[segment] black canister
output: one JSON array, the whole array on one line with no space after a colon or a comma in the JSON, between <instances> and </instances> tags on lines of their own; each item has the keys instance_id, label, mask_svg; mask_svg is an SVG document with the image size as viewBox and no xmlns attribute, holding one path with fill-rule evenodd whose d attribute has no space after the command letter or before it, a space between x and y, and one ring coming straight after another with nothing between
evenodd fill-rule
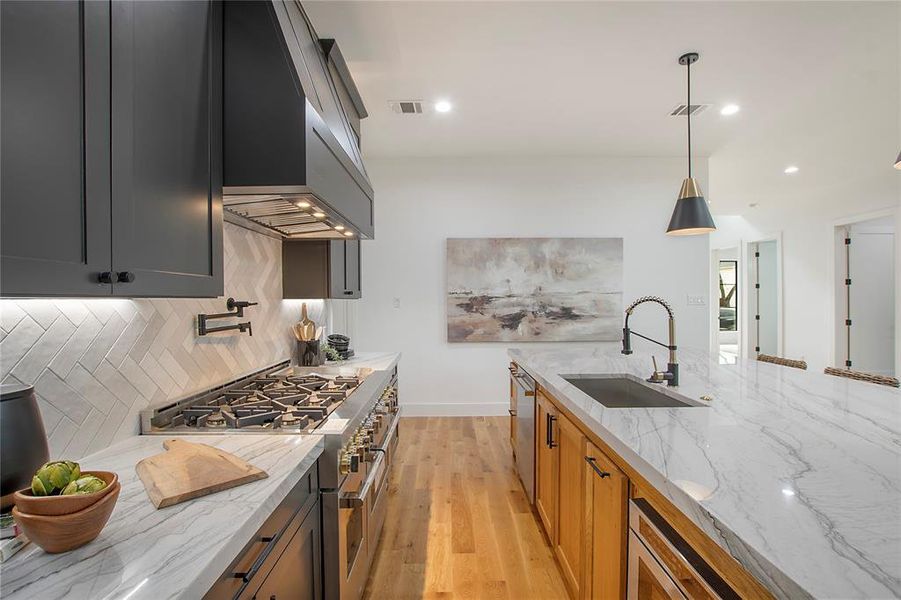
<instances>
[{"instance_id":1,"label":"black canister","mask_svg":"<svg viewBox=\"0 0 901 600\"><path fill-rule=\"evenodd\" d=\"M17 384L0 385L0 496L0 504L5 507L12 503L13 492L30 486L33 475L41 466L49 460L49 449L43 421L35 398L33 386Z\"/></svg>"}]
</instances>

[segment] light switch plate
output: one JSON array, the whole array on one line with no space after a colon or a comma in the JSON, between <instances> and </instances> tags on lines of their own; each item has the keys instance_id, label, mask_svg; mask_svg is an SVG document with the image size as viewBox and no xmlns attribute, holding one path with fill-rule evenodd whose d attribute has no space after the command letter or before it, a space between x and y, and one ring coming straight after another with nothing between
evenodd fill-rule
<instances>
[{"instance_id":1,"label":"light switch plate","mask_svg":"<svg viewBox=\"0 0 901 600\"><path fill-rule=\"evenodd\" d=\"M687 295L687 306L705 306L706 302L704 296L697 296Z\"/></svg>"}]
</instances>

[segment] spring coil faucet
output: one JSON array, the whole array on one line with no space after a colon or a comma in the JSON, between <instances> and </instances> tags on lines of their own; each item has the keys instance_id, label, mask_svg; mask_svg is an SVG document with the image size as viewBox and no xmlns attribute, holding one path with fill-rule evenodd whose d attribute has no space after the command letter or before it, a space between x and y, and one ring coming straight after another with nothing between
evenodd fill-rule
<instances>
[{"instance_id":1,"label":"spring coil faucet","mask_svg":"<svg viewBox=\"0 0 901 600\"><path fill-rule=\"evenodd\" d=\"M672 307L662 298L655 296L643 296L636 300L626 308L622 342L623 346L622 354L629 355L633 353L631 346L631 334L659 345L669 350L669 360L666 372L658 372L656 364L656 359L654 359L654 371L647 381L654 383L661 383L665 381L669 386L677 386L679 382L679 370L676 358L675 327L675 319ZM629 318L636 307L647 302L657 303L667 311L668 319L669 343L665 344L634 331L629 328Z\"/></svg>"}]
</instances>

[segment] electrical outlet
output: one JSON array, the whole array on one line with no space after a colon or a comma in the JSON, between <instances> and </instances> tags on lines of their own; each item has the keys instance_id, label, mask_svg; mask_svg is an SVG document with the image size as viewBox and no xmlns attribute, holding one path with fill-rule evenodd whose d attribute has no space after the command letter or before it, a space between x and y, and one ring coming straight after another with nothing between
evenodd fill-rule
<instances>
[{"instance_id":1,"label":"electrical outlet","mask_svg":"<svg viewBox=\"0 0 901 600\"><path fill-rule=\"evenodd\" d=\"M705 296L697 296L687 295L687 306L706 306Z\"/></svg>"},{"instance_id":2,"label":"electrical outlet","mask_svg":"<svg viewBox=\"0 0 901 600\"><path fill-rule=\"evenodd\" d=\"M393 297L393 308L398 309L400 308L401 301L399 297L395 297L394 299Z\"/></svg>"}]
</instances>

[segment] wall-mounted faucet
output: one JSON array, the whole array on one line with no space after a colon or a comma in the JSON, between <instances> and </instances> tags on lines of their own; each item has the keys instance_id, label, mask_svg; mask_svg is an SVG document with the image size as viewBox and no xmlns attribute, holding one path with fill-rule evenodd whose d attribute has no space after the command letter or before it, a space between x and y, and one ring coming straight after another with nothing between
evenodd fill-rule
<instances>
[{"instance_id":1,"label":"wall-mounted faucet","mask_svg":"<svg viewBox=\"0 0 901 600\"><path fill-rule=\"evenodd\" d=\"M625 319L622 342L623 346L622 354L628 355L632 354L631 343L631 334L669 349L669 359L667 371L661 372L657 371L656 359L654 359L654 371L647 381L655 383L667 382L668 386L677 386L679 382L679 368L676 360L675 323L674 314L670 305L661 298L653 296L644 296L634 301L625 311ZM657 303L665 309L668 315L669 339L669 344L665 344L629 329L629 319L636 306L649 302Z\"/></svg>"},{"instance_id":2,"label":"wall-mounted faucet","mask_svg":"<svg viewBox=\"0 0 901 600\"><path fill-rule=\"evenodd\" d=\"M247 332L252 336L252 325L250 321L230 325L215 327L207 327L207 321L209 320L233 317L243 317L245 308L259 304L256 302L238 301L230 297L227 301L226 305L229 312L210 314L197 314L198 336L204 336L210 333L237 330L242 333Z\"/></svg>"}]
</instances>

